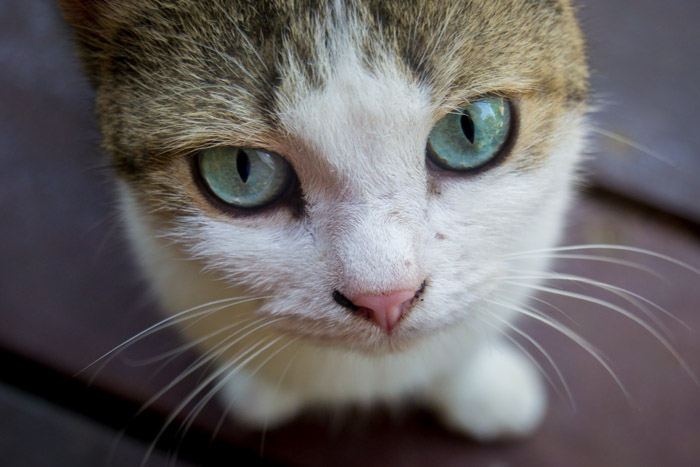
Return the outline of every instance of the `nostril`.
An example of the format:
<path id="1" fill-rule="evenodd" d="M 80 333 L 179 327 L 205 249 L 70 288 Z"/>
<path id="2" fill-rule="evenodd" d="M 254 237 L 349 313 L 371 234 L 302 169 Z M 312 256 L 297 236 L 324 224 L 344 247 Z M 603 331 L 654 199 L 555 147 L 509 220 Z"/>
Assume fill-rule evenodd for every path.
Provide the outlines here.
<path id="1" fill-rule="evenodd" d="M 340 292 L 338 290 L 334 290 L 332 296 L 335 301 L 340 305 L 352 311 L 356 311 L 360 308 L 353 303 L 353 302 Z"/>
<path id="2" fill-rule="evenodd" d="M 424 293 L 426 286 L 427 281 L 425 279 L 421 284 L 419 288 L 416 292 L 414 296 L 414 299 L 419 299 L 422 294 Z"/>

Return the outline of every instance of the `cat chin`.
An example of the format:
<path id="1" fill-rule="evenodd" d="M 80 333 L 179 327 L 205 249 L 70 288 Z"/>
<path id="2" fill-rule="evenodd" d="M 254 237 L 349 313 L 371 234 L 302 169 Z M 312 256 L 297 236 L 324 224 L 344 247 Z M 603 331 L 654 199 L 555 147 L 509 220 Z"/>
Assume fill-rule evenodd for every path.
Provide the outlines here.
<path id="1" fill-rule="evenodd" d="M 380 357 L 386 355 L 405 353 L 416 347 L 421 345 L 426 341 L 436 336 L 440 332 L 432 332 L 414 333 L 410 334 L 398 332 L 394 335 L 387 336 L 380 332 L 375 332 L 369 331 L 356 336 L 348 335 L 342 337 L 328 333 L 324 335 L 299 335 L 298 337 L 312 345 L 324 348 L 342 349 L 350 353 L 355 353 L 370 357 Z M 294 333 L 289 333 L 290 336 L 294 336 Z"/>

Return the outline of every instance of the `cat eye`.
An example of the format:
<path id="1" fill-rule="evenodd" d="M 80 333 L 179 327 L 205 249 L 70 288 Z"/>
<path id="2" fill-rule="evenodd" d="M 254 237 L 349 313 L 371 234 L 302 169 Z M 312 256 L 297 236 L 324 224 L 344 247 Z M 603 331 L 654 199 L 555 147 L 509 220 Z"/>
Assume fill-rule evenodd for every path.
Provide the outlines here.
<path id="1" fill-rule="evenodd" d="M 219 146 L 202 151 L 198 156 L 197 167 L 202 180 L 211 194 L 223 202 L 238 208 L 247 209 L 255 209 L 263 207 L 281 198 L 287 191 L 293 179 L 293 170 L 288 162 L 276 153 L 259 149 L 243 148 L 228 146 Z"/>
<path id="2" fill-rule="evenodd" d="M 457 112 L 449 113 L 435 124 L 428 138 L 427 149 L 427 157 L 440 168 L 452 171 L 465 172 L 481 168 L 498 156 L 506 143 L 510 132 L 511 124 L 511 107 L 508 100 L 501 98 L 493 97 L 476 101 Z"/>

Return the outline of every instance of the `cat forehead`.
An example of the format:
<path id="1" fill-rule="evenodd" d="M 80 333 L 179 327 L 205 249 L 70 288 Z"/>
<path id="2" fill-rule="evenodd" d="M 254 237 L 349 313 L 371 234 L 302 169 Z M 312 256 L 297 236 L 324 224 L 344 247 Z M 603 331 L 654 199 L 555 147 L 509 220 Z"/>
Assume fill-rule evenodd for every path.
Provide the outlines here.
<path id="1" fill-rule="evenodd" d="M 447 106 L 458 106 L 469 98 L 489 93 L 520 94 L 536 90 L 567 94 L 580 101 L 586 91 L 586 72 L 581 39 L 570 7 L 566 1 L 513 0 L 483 0 L 440 2 L 417 2 L 358 0 L 337 1 L 298 3 L 282 2 L 256 16 L 255 30 L 262 39 L 250 53 L 277 70 L 279 85 L 275 86 L 269 100 L 273 105 L 277 99 L 299 95 L 299 87 L 323 87 L 330 78 L 337 79 L 337 71 L 345 61 L 347 48 L 353 47 L 358 58 L 368 70 L 380 73 L 392 68 L 431 87 L 434 101 Z M 245 46 L 251 46 L 251 40 L 245 40 Z"/>
<path id="2" fill-rule="evenodd" d="M 190 152 L 217 144 L 240 144 L 267 148 L 289 124 L 281 120 L 294 108 L 301 108 L 299 96 L 319 95 L 336 81 L 350 42 L 358 63 L 371 76 L 387 75 L 428 91 L 434 108 L 445 109 L 462 105 L 470 98 L 491 93 L 514 95 L 533 92 L 561 95 L 579 101 L 586 95 L 586 73 L 582 42 L 567 1 L 481 0 L 447 2 L 361 1 L 228 1 L 224 0 L 171 2 L 164 0 L 145 2 L 82 2 L 63 0 L 64 8 L 76 26 L 83 57 L 96 88 L 106 150 L 116 159 L 117 165 L 134 174 L 168 158 L 161 154 Z M 395 105 L 396 116 L 403 106 L 408 110 L 414 98 Z M 394 91 L 381 97 L 404 96 L 411 93 Z"/>
<path id="3" fill-rule="evenodd" d="M 335 60 L 332 73 L 324 78 L 324 85 L 319 87 L 296 85 L 296 93 L 278 100 L 277 118 L 282 131 L 280 152 L 291 162 L 307 191 L 313 186 L 323 186 L 325 191 L 338 186 L 338 196 L 364 193 L 369 186 L 378 187 L 380 192 L 398 192 L 397 180 L 406 185 L 411 179 L 422 180 L 424 147 L 434 114 L 428 89 L 390 62 L 375 66 L 373 71 L 364 66 L 357 50 L 357 45 L 350 41 L 344 41 L 334 52 Z"/>
<path id="4" fill-rule="evenodd" d="M 388 59 L 382 63 L 376 62 L 371 70 L 365 66 L 358 50 L 359 45 L 350 38 L 340 38 L 340 44 L 333 47 L 333 64 L 326 67 L 329 71 L 322 86 L 310 86 L 301 79 L 287 76 L 288 86 L 292 91 L 279 96 L 276 105 L 276 114 L 286 139 L 292 143 L 312 150 L 319 158 L 319 162 L 336 160 L 340 162 L 348 158 L 355 159 L 371 149 L 382 151 L 387 145 L 396 146 L 405 141 L 409 143 L 417 136 L 423 139 L 432 125 L 432 111 L 429 90 L 409 73 Z"/>

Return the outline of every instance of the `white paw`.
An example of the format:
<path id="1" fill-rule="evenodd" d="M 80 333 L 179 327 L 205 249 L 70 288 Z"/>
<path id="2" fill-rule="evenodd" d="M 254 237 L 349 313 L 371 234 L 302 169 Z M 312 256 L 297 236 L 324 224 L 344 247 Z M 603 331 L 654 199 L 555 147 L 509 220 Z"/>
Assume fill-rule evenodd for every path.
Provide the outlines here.
<path id="1" fill-rule="evenodd" d="M 269 428 L 277 426 L 291 419 L 300 411 L 302 404 L 299 398 L 279 387 L 270 385 L 265 382 L 245 374 L 238 373 L 234 376 L 228 378 L 218 395 L 235 420 L 256 429 Z"/>
<path id="2" fill-rule="evenodd" d="M 521 437 L 530 433 L 535 429 L 543 417 L 546 406 L 546 393 L 536 369 L 522 354 L 504 345 L 483 348 L 464 368 L 458 369 L 447 379 L 434 387 L 429 397 L 434 402 L 444 421 L 451 427 L 466 433 L 479 440 L 486 441 L 498 439 Z"/>

